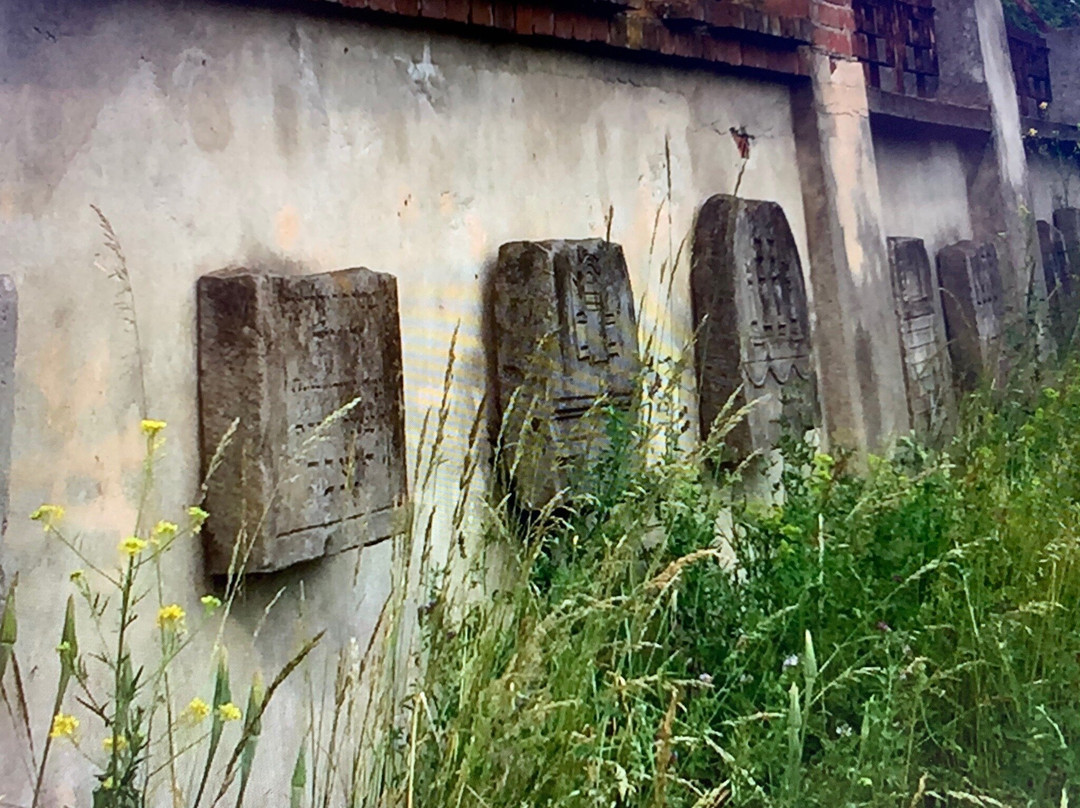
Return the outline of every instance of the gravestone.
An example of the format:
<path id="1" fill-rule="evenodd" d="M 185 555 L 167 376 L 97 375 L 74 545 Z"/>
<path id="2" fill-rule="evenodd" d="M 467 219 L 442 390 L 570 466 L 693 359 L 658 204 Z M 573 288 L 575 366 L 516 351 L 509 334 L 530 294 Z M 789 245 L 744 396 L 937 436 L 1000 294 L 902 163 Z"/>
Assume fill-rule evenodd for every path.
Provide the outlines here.
<path id="1" fill-rule="evenodd" d="M 697 332 L 695 345 L 701 436 L 706 439 L 717 416 L 734 393 L 739 390 L 737 406 L 754 403 L 748 415 L 729 435 L 727 441 L 739 456 L 773 448 L 783 433 L 785 421 L 798 436 L 817 422 L 816 385 L 812 364 L 807 297 L 798 253 L 786 216 L 779 204 L 721 195 L 711 197 L 700 210 L 695 229 L 691 263 L 691 286 L 693 317 Z"/>
<path id="2" fill-rule="evenodd" d="M 206 506 L 211 515 L 206 531 L 207 567 L 212 574 L 228 573 L 239 537 L 241 559 L 250 550 L 243 572 L 266 572 L 378 541 L 401 530 L 405 516 L 406 482 L 401 347 L 396 278 L 357 267 L 318 275 L 291 276 L 237 269 L 208 274 L 198 281 L 200 426 L 204 475 L 234 417 L 240 424 L 208 486 Z"/>
<path id="3" fill-rule="evenodd" d="M 1039 220 L 1037 224 L 1052 331 L 1055 341 L 1060 345 L 1066 344 L 1070 338 L 1077 319 L 1077 301 L 1064 239 L 1061 232 L 1048 222 Z"/>
<path id="4" fill-rule="evenodd" d="M 980 244 L 966 240 L 943 248 L 938 254 L 938 273 L 950 356 L 956 383 L 962 390 L 972 390 L 981 378 L 988 378 L 999 383 L 1003 376 L 1003 355 L 1001 343 L 1004 310 L 1002 285 L 996 249 L 992 244 Z"/>
<path id="5" fill-rule="evenodd" d="M 501 421 L 501 445 L 506 468 L 513 470 L 516 494 L 524 506 L 537 509 L 595 465 L 609 447 L 609 428 L 614 412 L 632 418 L 640 382 L 636 318 L 628 271 L 621 246 L 600 239 L 508 243 L 501 246 L 492 285 L 493 333 L 496 361 L 495 402 Z"/>
<path id="6" fill-rule="evenodd" d="M 937 434 L 947 420 L 953 406 L 952 382 L 937 284 L 923 239 L 888 237 L 888 245 L 894 300 L 900 331 L 909 414 L 914 431 L 921 436 Z"/>
<path id="7" fill-rule="evenodd" d="M 1065 207 L 1054 211 L 1053 218 L 1053 225 L 1061 232 L 1070 264 L 1074 271 L 1080 272 L 1080 208 Z"/>
<path id="8" fill-rule="evenodd" d="M 14 416 L 14 371 L 17 335 L 18 296 L 14 281 L 9 275 L 0 275 L 0 618 L 3 612 L 7 585 L 3 568 L 3 548 L 8 519 L 12 431 Z"/>

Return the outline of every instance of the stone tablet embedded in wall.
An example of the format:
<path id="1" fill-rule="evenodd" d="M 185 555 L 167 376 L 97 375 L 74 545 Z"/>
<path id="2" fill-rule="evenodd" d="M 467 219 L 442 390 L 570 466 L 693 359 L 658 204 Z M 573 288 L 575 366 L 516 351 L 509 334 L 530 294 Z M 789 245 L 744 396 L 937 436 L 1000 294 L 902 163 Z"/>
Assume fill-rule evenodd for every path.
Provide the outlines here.
<path id="1" fill-rule="evenodd" d="M 909 413 L 913 429 L 920 435 L 934 434 L 940 431 L 953 407 L 952 381 L 937 284 L 925 245 L 921 239 L 889 237 L 888 243 L 894 300 L 900 331 Z"/>
<path id="2" fill-rule="evenodd" d="M 1069 341 L 1077 319 L 1077 299 L 1065 243 L 1062 232 L 1046 221 L 1038 221 L 1037 226 L 1049 307 L 1050 318 L 1054 339 L 1059 345 L 1063 345 Z"/>
<path id="3" fill-rule="evenodd" d="M 1066 251 L 1072 266 L 1076 268 L 1080 268 L 1080 208 L 1062 208 L 1055 211 L 1053 215 L 1053 224 L 1061 233 L 1065 243 Z M 1080 269 L 1075 270 L 1080 273 Z"/>
<path id="4" fill-rule="evenodd" d="M 244 572 L 266 572 L 371 543 L 401 530 L 405 516 L 406 481 L 401 346 L 396 279 L 391 275 L 358 268 L 305 276 L 289 276 L 238 269 L 204 275 L 198 282 L 200 430 L 204 474 L 208 471 L 218 445 L 234 419 L 239 418 L 239 428 L 210 479 L 206 506 L 211 515 L 206 532 L 207 568 L 212 575 L 229 572 L 235 549 Z"/>
<path id="5" fill-rule="evenodd" d="M 628 271 L 621 246 L 598 239 L 571 241 L 513 242 L 501 246 L 492 285 L 493 331 L 497 375 L 494 393 L 497 410 L 502 420 L 501 434 L 505 468 L 513 468 L 516 494 L 525 507 L 539 508 L 595 464 L 609 447 L 610 405 L 632 417 L 640 381 L 636 318 Z"/>
<path id="6" fill-rule="evenodd" d="M 938 271 L 949 352 L 956 382 L 962 390 L 971 390 L 982 377 L 1001 381 L 1003 357 L 1000 344 L 1004 309 L 1002 284 L 995 247 L 991 243 L 980 245 L 968 240 L 943 248 L 938 254 Z"/>
<path id="7" fill-rule="evenodd" d="M 699 212 L 695 230 L 691 264 L 691 286 L 693 317 L 697 333 L 695 345 L 701 436 L 706 439 L 717 416 L 734 393 L 741 388 L 736 405 L 754 404 L 748 415 L 730 434 L 727 442 L 741 456 L 774 448 L 783 431 L 785 421 L 796 434 L 813 427 L 817 420 L 816 385 L 812 364 L 807 297 L 799 256 L 786 216 L 779 204 L 719 195 L 710 198 Z"/>

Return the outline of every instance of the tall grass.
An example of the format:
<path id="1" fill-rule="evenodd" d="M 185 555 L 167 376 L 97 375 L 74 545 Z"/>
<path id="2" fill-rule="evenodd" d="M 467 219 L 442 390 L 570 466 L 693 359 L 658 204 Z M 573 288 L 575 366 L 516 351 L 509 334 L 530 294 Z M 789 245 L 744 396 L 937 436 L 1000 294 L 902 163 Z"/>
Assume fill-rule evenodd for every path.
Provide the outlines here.
<path id="1" fill-rule="evenodd" d="M 1080 784 L 1080 577 L 1080 366 L 1073 361 L 1040 391 L 983 392 L 967 401 L 950 445 L 933 451 L 906 440 L 860 475 L 849 473 L 847 458 L 824 455 L 797 439 L 784 441 L 783 504 L 764 505 L 740 495 L 738 472 L 708 460 L 719 454 L 719 434 L 696 453 L 671 449 L 649 463 L 643 459 L 659 425 L 636 426 L 612 412 L 612 451 L 555 511 L 523 516 L 493 489 L 484 551 L 510 556 L 509 575 L 464 599 L 443 585 L 420 612 L 422 664 L 386 724 L 396 727 L 396 766 L 379 794 L 357 803 L 450 806 L 681 806 L 1062 805 Z M 736 565 L 724 561 L 722 542 L 733 546 Z"/>

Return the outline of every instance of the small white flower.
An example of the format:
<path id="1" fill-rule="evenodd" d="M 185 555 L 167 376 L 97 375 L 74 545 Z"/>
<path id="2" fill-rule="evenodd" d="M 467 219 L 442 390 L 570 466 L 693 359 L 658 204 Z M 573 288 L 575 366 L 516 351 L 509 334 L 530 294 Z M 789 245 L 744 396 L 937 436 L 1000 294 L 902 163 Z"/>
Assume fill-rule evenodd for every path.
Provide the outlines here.
<path id="1" fill-rule="evenodd" d="M 782 669 L 785 670 L 797 666 L 799 662 L 799 658 L 797 654 L 792 654 L 784 659 L 782 665 Z"/>

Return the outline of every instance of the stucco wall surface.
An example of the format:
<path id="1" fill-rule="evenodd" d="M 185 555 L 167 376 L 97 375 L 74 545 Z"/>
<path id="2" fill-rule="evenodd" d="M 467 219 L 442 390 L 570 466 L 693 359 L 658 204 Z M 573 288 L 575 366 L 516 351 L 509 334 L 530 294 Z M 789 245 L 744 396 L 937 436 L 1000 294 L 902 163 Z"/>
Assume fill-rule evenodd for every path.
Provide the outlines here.
<path id="1" fill-rule="evenodd" d="M 961 151 L 955 142 L 948 140 L 917 140 L 877 130 L 874 137 L 874 147 L 882 201 L 884 225 L 888 236 L 922 238 L 932 261 L 939 249 L 960 240 L 973 237 L 968 191 Z"/>
<path id="2" fill-rule="evenodd" d="M 1053 211 L 1062 207 L 1074 207 L 1080 204 L 1080 169 L 1074 159 L 1062 158 L 1039 154 L 1029 154 L 1028 161 L 1029 180 L 1032 203 L 1032 209 L 1037 220 L 1052 221 Z"/>
<path id="3" fill-rule="evenodd" d="M 659 284 L 661 263 L 677 252 L 698 206 L 709 194 L 733 191 L 741 162 L 728 127 L 744 127 L 754 138 L 740 193 L 782 204 L 805 257 L 805 231 L 787 87 L 741 78 L 611 62 L 246 6 L 148 0 L 8 0 L 0 5 L 0 244 L 20 299 L 10 523 L 0 554 L 5 570 L 20 573 L 20 660 L 39 740 L 48 723 L 58 664 L 55 654 L 70 571 L 81 564 L 23 517 L 41 502 L 62 503 L 89 559 L 112 570 L 121 563 L 116 544 L 133 530 L 144 442 L 138 427 L 143 386 L 148 415 L 169 422 L 153 510 L 170 519 L 195 498 L 198 484 L 194 285 L 198 276 L 230 265 L 285 266 L 304 273 L 362 265 L 398 276 L 410 471 L 424 414 L 439 403 L 451 333 L 461 323 L 444 463 L 424 500 L 441 504 L 435 534 L 445 538 L 466 437 L 485 385 L 480 289 L 500 244 L 508 240 L 602 236 L 613 208 L 612 238 L 625 248 L 644 331 L 661 322 L 671 352 L 691 335 L 685 264 L 668 301 Z M 379 545 L 250 583 L 225 631 L 239 687 L 254 666 L 271 677 L 308 635 L 327 627 L 326 651 L 369 636 L 388 587 L 389 546 Z M 284 686 L 264 727 L 257 765 L 265 775 L 249 794 L 252 805 L 283 791 L 304 726 L 307 697 L 299 677 Z M 199 596 L 209 589 L 196 545 L 172 552 L 166 571 L 167 597 L 196 614 Z M 58 747 L 43 805 L 87 803 L 88 767 L 71 747 Z M 28 801 L 26 755 L 0 716 L 0 761 L 0 794 L 17 804 Z M 142 372 L 120 285 L 92 204 L 108 216 L 126 256 L 141 347 Z M 178 678 L 177 701 L 210 696 L 209 669 L 200 655 Z M 93 722 L 83 713 L 91 754 L 101 749 Z M 286 586 L 264 623 L 263 608 Z"/>

